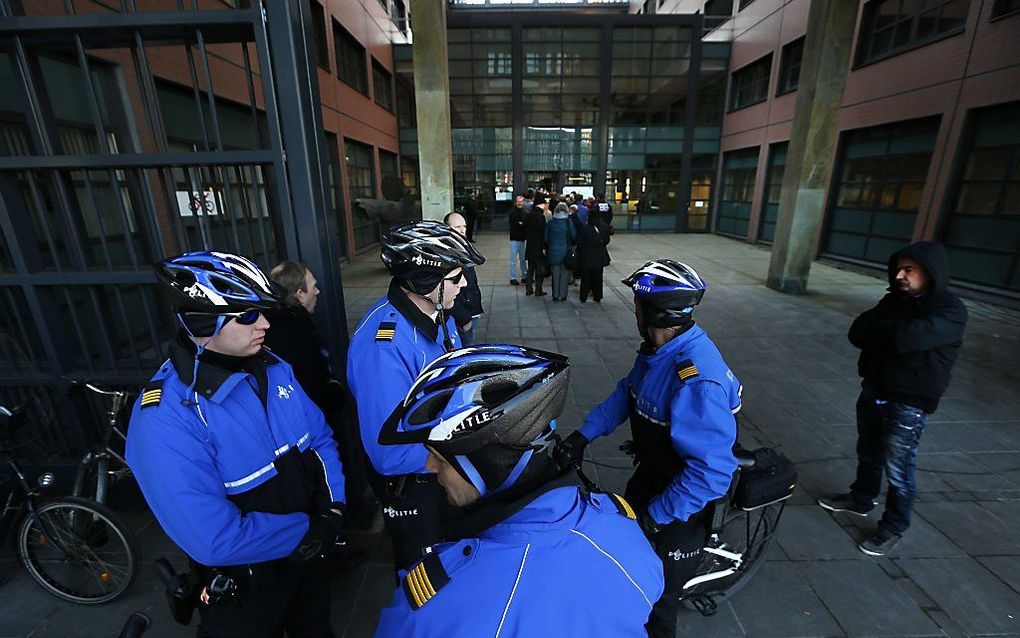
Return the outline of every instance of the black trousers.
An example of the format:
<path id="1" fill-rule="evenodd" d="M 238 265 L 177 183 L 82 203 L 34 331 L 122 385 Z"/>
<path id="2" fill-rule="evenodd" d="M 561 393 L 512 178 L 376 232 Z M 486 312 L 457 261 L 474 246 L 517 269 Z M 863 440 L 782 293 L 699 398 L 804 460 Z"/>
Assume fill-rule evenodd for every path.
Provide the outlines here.
<path id="1" fill-rule="evenodd" d="M 663 562 L 665 585 L 662 596 L 654 605 L 645 628 L 651 638 L 675 638 L 677 619 L 684 584 L 694 575 L 698 567 L 711 525 L 711 507 L 707 507 L 684 521 L 674 521 L 649 539 L 656 553 Z M 625 497 L 632 506 L 644 510 L 651 499 L 661 494 L 668 482 L 644 471 L 639 467 L 626 486 Z"/>
<path id="2" fill-rule="evenodd" d="M 579 292 L 581 301 L 586 301 L 590 293 L 594 300 L 599 301 L 603 298 L 603 274 L 604 268 L 589 268 L 581 269 L 580 274 L 581 279 Z"/>
<path id="3" fill-rule="evenodd" d="M 535 261 L 527 260 L 528 272 L 525 278 L 526 292 L 543 292 L 544 269 L 545 267 L 544 258 Z"/>
<path id="4" fill-rule="evenodd" d="M 376 501 L 369 485 L 366 456 L 356 418 L 349 409 L 342 405 L 333 405 L 324 411 L 324 415 L 333 432 L 333 438 L 337 442 L 344 473 L 347 513 L 346 526 L 352 529 L 367 529 L 371 527 L 376 509 Z"/>
<path id="5" fill-rule="evenodd" d="M 372 482 L 382 506 L 384 524 L 392 542 L 396 570 L 410 568 L 424 556 L 426 548 L 443 541 L 443 521 L 452 514 L 453 508 L 447 502 L 445 493 L 433 474 L 416 474 L 393 477 L 382 477 L 371 473 Z"/>
<path id="6" fill-rule="evenodd" d="M 308 564 L 301 564 L 282 559 L 250 566 L 251 573 L 245 568 L 231 568 L 228 573 L 238 582 L 240 602 L 221 601 L 212 605 L 198 603 L 200 622 L 196 635 L 200 638 L 282 638 L 285 631 L 288 637 L 319 638 L 334 638 L 330 623 L 330 584 L 318 560 Z"/>

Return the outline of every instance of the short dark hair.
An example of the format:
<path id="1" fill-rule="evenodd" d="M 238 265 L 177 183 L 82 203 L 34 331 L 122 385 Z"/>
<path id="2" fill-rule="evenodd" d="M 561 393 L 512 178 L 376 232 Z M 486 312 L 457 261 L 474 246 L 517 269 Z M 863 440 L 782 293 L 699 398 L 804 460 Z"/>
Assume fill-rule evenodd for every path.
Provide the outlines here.
<path id="1" fill-rule="evenodd" d="M 305 288 L 306 276 L 309 270 L 305 262 L 285 260 L 276 265 L 270 272 L 270 279 L 284 287 L 287 291 L 286 303 L 296 305 L 300 305 L 295 296 L 296 292 L 300 290 L 307 292 Z"/>

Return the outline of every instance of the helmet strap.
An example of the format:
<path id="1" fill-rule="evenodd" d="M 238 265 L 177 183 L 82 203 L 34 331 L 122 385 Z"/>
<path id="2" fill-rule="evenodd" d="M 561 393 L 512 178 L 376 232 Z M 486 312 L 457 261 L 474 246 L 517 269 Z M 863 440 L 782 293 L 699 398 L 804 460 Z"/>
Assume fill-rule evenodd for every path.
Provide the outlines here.
<path id="1" fill-rule="evenodd" d="M 194 359 L 191 382 L 185 393 L 185 399 L 181 402 L 185 405 L 198 407 L 197 394 L 194 390 L 196 384 L 200 357 L 208 345 L 219 333 L 230 318 L 225 315 L 219 315 L 216 319 L 216 324 L 212 335 L 203 343 L 196 342 L 196 351 Z M 194 337 L 183 320 L 179 312 L 177 318 L 189 336 Z M 188 397 L 194 395 L 195 401 L 191 401 Z"/>

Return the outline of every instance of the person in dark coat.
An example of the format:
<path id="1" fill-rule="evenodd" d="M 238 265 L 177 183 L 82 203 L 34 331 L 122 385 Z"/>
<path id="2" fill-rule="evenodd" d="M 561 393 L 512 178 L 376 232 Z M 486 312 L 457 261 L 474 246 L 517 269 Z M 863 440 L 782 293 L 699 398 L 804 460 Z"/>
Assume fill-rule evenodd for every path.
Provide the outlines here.
<path id="1" fill-rule="evenodd" d="M 538 194 L 532 209 L 527 215 L 525 225 L 526 246 L 525 253 L 528 269 L 525 281 L 526 285 L 526 294 L 541 297 L 547 294 L 543 289 L 543 285 L 545 261 L 545 227 L 546 223 L 545 212 L 545 197 Z"/>
<path id="2" fill-rule="evenodd" d="M 460 291 L 450 312 L 455 322 L 463 347 L 474 343 L 477 326 L 484 312 L 482 304 L 482 295 L 478 283 L 477 274 L 474 266 L 468 266 L 462 269 L 467 283 Z M 444 222 L 459 233 L 466 236 L 467 224 L 463 216 L 455 212 L 445 215 Z"/>
<path id="3" fill-rule="evenodd" d="M 577 237 L 574 225 L 569 218 L 567 205 L 561 202 L 555 208 L 552 219 L 548 222 L 545 228 L 545 240 L 547 248 L 548 260 L 552 273 L 553 301 L 566 301 L 569 272 L 564 263 Z"/>
<path id="4" fill-rule="evenodd" d="M 472 191 L 465 202 L 463 208 L 464 216 L 467 226 L 466 238 L 471 242 L 475 242 L 474 235 L 475 227 L 477 222 L 478 208 L 478 196 Z"/>
<path id="5" fill-rule="evenodd" d="M 577 241 L 577 262 L 580 273 L 580 302 L 586 302 L 589 295 L 600 304 L 603 297 L 603 270 L 611 261 L 606 247 L 610 240 L 608 229 L 603 223 L 600 215 L 597 210 L 590 210 L 587 223 L 582 229 Z"/>
<path id="6" fill-rule="evenodd" d="M 867 516 L 877 503 L 884 470 L 888 484 L 885 509 L 875 533 L 858 546 L 863 553 L 877 556 L 884 555 L 894 548 L 909 527 L 916 486 L 914 473 L 917 448 L 930 415 L 934 412 L 949 383 L 951 370 L 959 352 L 967 319 L 967 310 L 961 300 L 948 289 L 949 277 L 948 257 L 943 246 L 937 242 L 921 241 L 892 254 L 888 263 L 889 291 L 876 306 L 858 316 L 849 330 L 848 339 L 861 351 L 857 369 L 862 379 L 862 390 L 857 402 L 857 474 L 849 492 L 819 499 L 818 504 L 828 510 Z"/>
<path id="7" fill-rule="evenodd" d="M 283 261 L 271 271 L 270 278 L 287 290 L 286 302 L 282 307 L 266 310 L 262 313 L 270 324 L 265 336 L 265 345 L 292 367 L 295 377 L 303 390 L 322 412 L 333 432 L 334 439 L 338 442 L 346 481 L 345 487 L 349 517 L 354 527 L 363 528 L 370 526 L 376 510 L 376 503 L 370 492 L 363 460 L 362 445 L 348 390 L 334 377 L 327 352 L 312 319 L 319 292 L 315 276 L 303 262 Z"/>

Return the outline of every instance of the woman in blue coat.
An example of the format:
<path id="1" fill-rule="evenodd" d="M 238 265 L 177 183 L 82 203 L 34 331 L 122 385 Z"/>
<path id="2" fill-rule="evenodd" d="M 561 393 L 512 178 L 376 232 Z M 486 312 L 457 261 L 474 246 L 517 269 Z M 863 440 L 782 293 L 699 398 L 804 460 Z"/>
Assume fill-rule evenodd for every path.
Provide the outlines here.
<path id="1" fill-rule="evenodd" d="M 553 301 L 565 301 L 567 294 L 567 288 L 569 280 L 569 272 L 565 265 L 565 261 L 577 236 L 575 229 L 569 218 L 567 203 L 561 202 L 555 208 L 552 218 L 545 227 L 545 241 L 547 248 L 547 254 L 552 274 Z"/>

